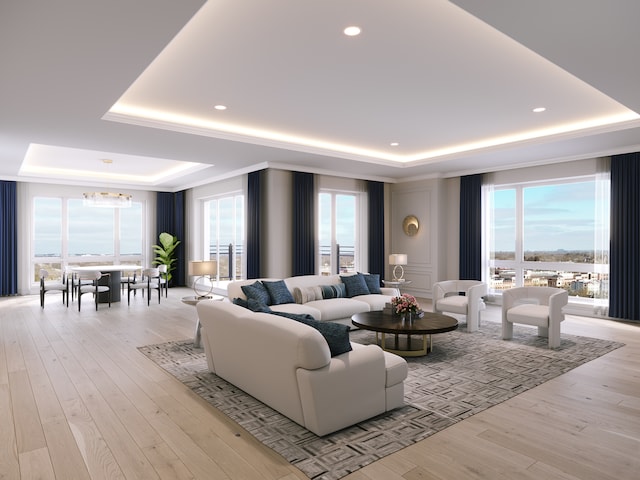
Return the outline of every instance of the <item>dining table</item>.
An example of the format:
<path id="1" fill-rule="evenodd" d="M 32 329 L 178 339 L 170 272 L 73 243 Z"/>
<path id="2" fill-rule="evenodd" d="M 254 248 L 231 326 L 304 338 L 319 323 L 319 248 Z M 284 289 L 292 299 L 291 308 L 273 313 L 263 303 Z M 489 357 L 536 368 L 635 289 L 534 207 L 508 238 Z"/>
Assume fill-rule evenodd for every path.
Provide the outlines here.
<path id="1" fill-rule="evenodd" d="M 99 284 L 110 286 L 110 292 L 106 292 L 99 294 L 98 303 L 108 303 L 109 299 L 108 295 L 112 296 L 110 302 L 119 302 L 121 299 L 121 284 L 122 272 L 135 271 L 140 271 L 144 268 L 140 265 L 130 264 L 106 264 L 104 265 L 84 265 L 70 266 L 69 268 L 72 272 L 79 273 L 91 271 L 100 271 L 104 276 L 99 280 Z"/>

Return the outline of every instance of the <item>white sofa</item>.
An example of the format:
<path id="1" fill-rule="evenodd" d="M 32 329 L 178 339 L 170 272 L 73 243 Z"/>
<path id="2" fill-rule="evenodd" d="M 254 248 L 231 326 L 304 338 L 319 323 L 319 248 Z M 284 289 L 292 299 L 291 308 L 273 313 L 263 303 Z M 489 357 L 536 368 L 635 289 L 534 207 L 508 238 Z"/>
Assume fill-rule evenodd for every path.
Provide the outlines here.
<path id="1" fill-rule="evenodd" d="M 407 364 L 403 358 L 384 351 L 376 345 L 351 344 L 352 350 L 332 357 L 327 341 L 317 329 L 298 321 L 266 313 L 256 313 L 227 301 L 212 301 L 198 302 L 197 309 L 202 328 L 202 337 L 209 369 L 216 374 L 319 436 L 328 434 L 403 405 L 404 381 L 407 375 Z M 342 325 L 328 325 L 343 329 Z"/>
<path id="2" fill-rule="evenodd" d="M 380 288 L 381 294 L 360 295 L 348 298 L 315 299 L 311 300 L 304 294 L 313 291 L 315 287 L 330 285 L 335 285 L 343 283 L 339 274 L 326 276 L 322 275 L 308 275 L 285 278 L 284 281 L 295 302 L 276 305 L 270 305 L 271 310 L 297 314 L 308 314 L 321 321 L 334 321 L 345 324 L 351 325 L 351 316 L 357 313 L 380 310 L 395 296 L 400 295 L 397 288 Z M 241 287 L 255 283 L 256 279 L 230 282 L 227 289 L 229 300 L 239 298 L 246 301 L 246 296 Z M 261 281 L 275 281 L 280 279 L 269 278 L 257 279 Z M 347 277 L 350 274 L 342 274 Z"/>

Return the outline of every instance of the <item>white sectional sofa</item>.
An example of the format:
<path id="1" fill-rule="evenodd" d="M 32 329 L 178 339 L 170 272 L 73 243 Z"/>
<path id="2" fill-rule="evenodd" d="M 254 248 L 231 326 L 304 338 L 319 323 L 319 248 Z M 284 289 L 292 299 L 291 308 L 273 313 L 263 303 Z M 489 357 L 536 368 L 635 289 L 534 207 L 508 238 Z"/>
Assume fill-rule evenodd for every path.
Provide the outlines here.
<path id="1" fill-rule="evenodd" d="M 317 320 L 326 321 L 334 321 L 345 324 L 351 325 L 351 316 L 355 314 L 369 311 L 382 310 L 386 303 L 390 302 L 392 297 L 399 295 L 399 291 L 395 288 L 379 288 L 379 276 L 366 276 L 367 274 L 336 274 L 327 276 L 319 275 L 309 275 L 290 277 L 283 280 L 291 296 L 290 302 L 274 304 L 270 302 L 269 307 L 274 311 L 298 314 L 309 314 Z M 379 293 L 370 293 L 372 286 L 366 293 L 353 296 L 349 296 L 349 290 L 345 288 L 344 297 L 325 298 L 322 294 L 323 291 L 327 292 L 332 285 L 337 288 L 346 285 L 341 277 L 354 277 L 358 275 L 363 275 L 370 285 L 378 282 Z M 232 301 L 236 299 L 247 300 L 247 296 L 241 287 L 254 284 L 256 279 L 231 282 L 228 286 L 228 298 Z M 259 280 L 263 283 L 279 281 L 281 279 L 265 278 Z"/>
<path id="2" fill-rule="evenodd" d="M 407 364 L 403 358 L 384 351 L 376 345 L 362 345 L 349 342 L 347 326 L 313 321 L 318 327 L 341 330 L 346 334 L 347 351 L 332 357 L 328 342 L 318 329 L 298 321 L 268 313 L 257 313 L 226 301 L 210 301 L 198 302 L 197 309 L 202 328 L 204 346 L 209 369 L 213 372 L 312 432 L 320 436 L 328 434 L 403 405 L 404 381 L 407 376 Z"/>

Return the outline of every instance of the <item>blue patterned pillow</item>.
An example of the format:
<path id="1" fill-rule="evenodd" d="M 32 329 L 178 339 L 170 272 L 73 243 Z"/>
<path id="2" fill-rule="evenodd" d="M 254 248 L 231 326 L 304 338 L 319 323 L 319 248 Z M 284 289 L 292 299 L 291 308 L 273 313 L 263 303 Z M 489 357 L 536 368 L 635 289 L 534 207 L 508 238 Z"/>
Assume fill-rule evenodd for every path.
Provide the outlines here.
<path id="1" fill-rule="evenodd" d="M 246 295 L 247 299 L 253 299 L 266 305 L 270 305 L 270 301 L 271 301 L 269 293 L 265 287 L 261 282 L 257 281 L 254 283 L 249 285 L 245 285 L 241 286 L 242 292 Z"/>
<path id="2" fill-rule="evenodd" d="M 356 275 L 340 276 L 340 277 L 346 288 L 347 297 L 351 298 L 352 297 L 360 295 L 366 295 L 370 294 L 370 292 L 365 281 L 364 276 L 360 273 L 354 274 Z"/>
<path id="3" fill-rule="evenodd" d="M 322 294 L 322 299 L 341 298 L 346 298 L 346 286 L 343 284 L 332 284 L 330 285 L 324 285 L 320 287 Z"/>
<path id="4" fill-rule="evenodd" d="M 276 281 L 263 281 L 262 283 L 265 287 L 269 293 L 271 301 L 270 305 L 276 305 L 290 303 L 295 303 L 295 301 L 292 294 L 287 287 L 283 279 Z"/>
<path id="5" fill-rule="evenodd" d="M 362 274 L 364 278 L 370 294 L 381 294 L 380 283 L 380 274 Z"/>

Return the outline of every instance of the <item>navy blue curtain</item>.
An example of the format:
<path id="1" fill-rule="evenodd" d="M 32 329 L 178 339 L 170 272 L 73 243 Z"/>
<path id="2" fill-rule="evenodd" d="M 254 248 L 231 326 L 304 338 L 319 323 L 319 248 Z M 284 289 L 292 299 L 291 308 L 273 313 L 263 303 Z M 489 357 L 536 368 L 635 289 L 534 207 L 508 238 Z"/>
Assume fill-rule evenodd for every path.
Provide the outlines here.
<path id="1" fill-rule="evenodd" d="M 482 280 L 482 174 L 461 177 L 460 182 L 460 233 L 459 246 L 460 250 L 459 257 L 459 279 Z"/>
<path id="2" fill-rule="evenodd" d="M 293 257 L 292 261 L 293 265 L 292 271 L 293 276 L 315 274 L 315 204 L 314 175 L 310 173 L 298 172 L 293 172 Z"/>
<path id="3" fill-rule="evenodd" d="M 17 238 L 17 185 L 15 181 L 0 181 L 0 296 L 17 295 L 18 291 Z"/>
<path id="4" fill-rule="evenodd" d="M 261 257 L 260 252 L 261 214 L 263 174 L 264 170 L 259 171 L 248 173 L 247 210 L 247 224 L 246 228 L 247 242 L 247 249 L 246 253 L 247 261 L 247 279 L 261 278 L 260 271 Z"/>
<path id="5" fill-rule="evenodd" d="M 156 234 L 155 245 L 159 242 L 158 238 L 161 232 L 165 232 L 169 233 L 177 237 L 181 242 L 177 249 L 177 256 L 176 267 L 172 274 L 171 284 L 179 286 L 186 286 L 186 281 L 185 264 L 186 266 L 185 249 L 185 191 L 175 192 L 157 192 L 156 227 Z"/>
<path id="6" fill-rule="evenodd" d="M 368 252 L 369 250 L 369 272 L 373 274 L 379 274 L 380 278 L 384 278 L 385 264 L 384 221 L 384 183 L 375 181 L 367 181 L 368 191 L 369 227 L 368 235 L 369 239 Z"/>
<path id="7" fill-rule="evenodd" d="M 609 316 L 616 318 L 640 321 L 640 255 L 638 245 L 640 245 L 640 181 L 640 152 L 613 156 L 611 160 L 611 213 L 610 236 L 610 269 Z"/>

